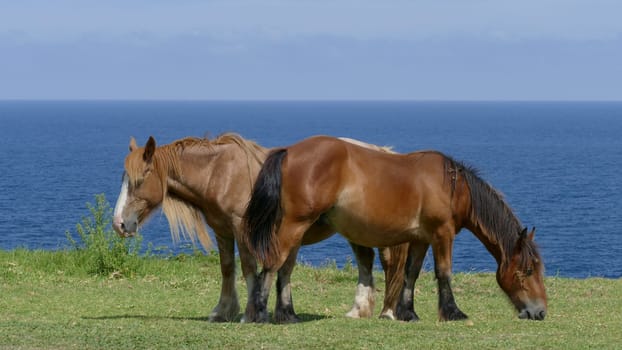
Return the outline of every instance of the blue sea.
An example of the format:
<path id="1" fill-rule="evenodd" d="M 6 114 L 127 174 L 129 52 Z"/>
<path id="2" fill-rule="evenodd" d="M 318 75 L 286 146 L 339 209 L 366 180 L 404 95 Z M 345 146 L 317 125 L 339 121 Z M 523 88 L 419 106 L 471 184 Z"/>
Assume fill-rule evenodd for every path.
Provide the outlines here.
<path id="1" fill-rule="evenodd" d="M 75 224 L 89 214 L 85 204 L 94 202 L 96 194 L 103 193 L 113 206 L 116 200 L 130 137 L 134 135 L 141 144 L 152 134 L 161 145 L 186 136 L 214 136 L 232 130 L 267 147 L 291 144 L 314 134 L 351 137 L 375 144 L 393 146 L 398 153 L 426 149 L 439 150 L 478 168 L 483 178 L 502 192 L 525 226 L 536 226 L 536 238 L 544 258 L 547 275 L 582 278 L 593 277 L 621 278 L 622 271 L 622 102 L 276 102 L 82 101 L 49 102 L 37 101 L 2 101 L 0 107 L 0 249 L 9 250 L 19 247 L 50 250 L 67 249 L 66 231 L 75 232 Z M 496 271 L 496 263 L 483 246 L 469 231 L 464 230 L 458 235 L 454 249 L 454 271 Z M 334 262 L 341 267 L 353 256 L 343 237 L 336 236 L 300 250 L 299 261 L 316 266 Z M 165 217 L 158 212 L 143 229 L 144 242 L 175 252 L 188 248 L 172 244 Z M 432 269 L 431 251 L 423 268 Z"/>

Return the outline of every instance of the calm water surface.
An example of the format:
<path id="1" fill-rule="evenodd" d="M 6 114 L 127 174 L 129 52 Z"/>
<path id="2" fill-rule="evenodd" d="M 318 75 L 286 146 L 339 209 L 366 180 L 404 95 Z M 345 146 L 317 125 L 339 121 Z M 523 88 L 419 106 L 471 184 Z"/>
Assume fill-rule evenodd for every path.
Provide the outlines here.
<path id="1" fill-rule="evenodd" d="M 152 134 L 161 145 L 186 136 L 214 136 L 231 130 L 268 147 L 290 144 L 314 134 L 346 136 L 381 145 L 391 145 L 399 152 L 427 149 L 437 149 L 480 169 L 481 176 L 502 192 L 524 225 L 537 228 L 536 239 L 541 248 L 548 274 L 575 277 L 601 276 L 615 278 L 622 277 L 622 190 L 622 103 L 448 102 L 34 102 L 0 102 L 0 248 L 64 249 L 68 244 L 64 234 L 67 230 L 75 232 L 75 224 L 88 214 L 84 203 L 94 201 L 94 194 L 104 193 L 109 202 L 115 203 L 130 135 L 142 143 Z M 458 236 L 454 251 L 454 271 L 494 271 L 497 265 L 482 245 L 470 232 L 463 230 Z M 337 236 L 301 250 L 299 260 L 318 266 L 334 260 L 340 267 L 353 255 L 344 238 Z M 175 251 L 183 249 L 171 243 L 166 219 L 157 213 L 142 230 L 146 242 Z M 432 269 L 430 252 L 424 268 Z"/>

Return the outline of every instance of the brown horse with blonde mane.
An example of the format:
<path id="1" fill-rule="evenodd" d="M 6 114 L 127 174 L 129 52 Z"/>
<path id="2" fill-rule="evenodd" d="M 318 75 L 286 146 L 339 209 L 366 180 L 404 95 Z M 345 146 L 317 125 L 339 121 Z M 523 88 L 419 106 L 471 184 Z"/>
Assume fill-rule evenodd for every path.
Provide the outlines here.
<path id="1" fill-rule="evenodd" d="M 121 191 L 115 207 L 113 225 L 118 234 L 125 237 L 134 235 L 138 228 L 155 209 L 161 206 L 170 226 L 173 238 L 176 242 L 182 235 L 194 242 L 197 238 L 207 250 L 211 245 L 205 222 L 214 230 L 219 252 L 222 278 L 220 300 L 209 316 L 210 321 L 230 321 L 238 317 L 239 305 L 235 283 L 235 265 L 234 246 L 237 241 L 242 270 L 248 289 L 249 301 L 253 300 L 250 294 L 257 278 L 257 264 L 255 259 L 239 238 L 242 233 L 242 217 L 250 196 L 252 185 L 269 150 L 236 134 L 226 133 L 212 140 L 195 138 L 186 138 L 157 148 L 155 140 L 151 136 L 144 147 L 138 147 L 134 139 L 130 140 L 130 153 L 126 158 Z M 374 250 L 351 243 L 356 259 L 359 265 L 359 279 L 354 305 L 347 317 L 371 317 L 374 307 L 374 286 L 372 273 Z M 406 245 L 379 251 L 386 277 L 385 305 L 381 315 L 392 319 L 403 281 L 403 267 L 406 261 L 407 249 Z M 293 308 L 289 283 L 289 277 L 295 264 L 296 254 L 290 259 L 281 266 L 278 283 L 280 292 L 276 302 L 288 311 L 274 314 L 278 322 L 297 322 Z M 310 226 L 302 239 L 302 244 L 312 244 L 333 235 L 335 231 L 323 222 Z M 353 140 L 348 141 L 385 152 L 391 150 Z"/>
<path id="2" fill-rule="evenodd" d="M 339 232 L 351 242 L 368 247 L 383 247 L 410 242 L 409 255 L 401 297 L 397 309 L 397 318 L 403 320 L 419 320 L 413 306 L 413 292 L 427 249 L 432 246 L 439 298 L 439 319 L 444 320 L 458 320 L 468 318 L 457 306 L 451 288 L 452 252 L 455 235 L 463 228 L 470 230 L 484 245 L 498 263 L 497 282 L 518 311 L 520 318 L 542 320 L 546 316 L 547 302 L 543 278 L 544 267 L 537 248 L 533 240 L 535 229 L 527 233 L 499 192 L 479 177 L 475 170 L 436 151 L 427 151 L 404 154 L 383 153 L 325 136 L 315 136 L 286 148 L 273 151 L 266 160 L 257 179 L 245 216 L 248 246 L 264 266 L 253 295 L 255 307 L 247 309 L 246 319 L 255 322 L 267 322 L 266 303 L 275 273 L 290 256 L 298 250 L 305 231 L 316 222 L 322 222 Z"/>

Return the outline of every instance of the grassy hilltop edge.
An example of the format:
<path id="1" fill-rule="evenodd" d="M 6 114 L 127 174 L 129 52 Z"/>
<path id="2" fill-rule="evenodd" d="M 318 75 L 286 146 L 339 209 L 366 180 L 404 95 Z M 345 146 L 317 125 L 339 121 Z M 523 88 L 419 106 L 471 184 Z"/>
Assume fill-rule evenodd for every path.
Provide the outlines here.
<path id="1" fill-rule="evenodd" d="M 619 331 L 622 325 L 622 279 L 575 279 L 555 277 L 546 278 L 549 306 L 548 316 L 544 322 L 519 320 L 491 273 L 457 273 L 452 283 L 458 304 L 470 317 L 470 322 L 438 322 L 436 284 L 432 272 L 423 273 L 417 286 L 415 308 L 422 320 L 414 324 L 376 318 L 355 320 L 344 317 L 351 306 L 357 278 L 357 269 L 349 265 L 340 270 L 333 266 L 318 268 L 298 265 L 292 277 L 294 305 L 303 322 L 294 325 L 223 323 L 209 323 L 206 318 L 217 302 L 220 291 L 220 273 L 217 254 L 186 254 L 164 257 L 132 257 L 133 271 L 127 274 L 117 271 L 105 274 L 91 272 L 81 250 L 49 251 L 17 249 L 0 252 L 0 348 L 146 348 L 261 348 L 272 349 L 313 348 L 400 349 L 420 347 L 427 348 L 619 348 L 622 337 Z M 382 306 L 384 275 L 376 272 L 376 316 Z M 242 313 L 246 302 L 246 286 L 239 272 L 237 284 Z M 274 308 L 274 291 L 272 291 L 270 308 Z"/>
<path id="2" fill-rule="evenodd" d="M 111 209 L 103 195 L 97 195 L 95 204 L 86 204 L 90 214 L 76 225 L 76 234 L 67 232 L 68 246 L 65 250 L 53 251 L 20 249 L 0 250 L 0 349 L 169 349 L 173 348 L 226 349 L 402 349 L 423 348 L 481 349 L 516 348 L 551 349 L 620 348 L 622 341 L 622 279 L 547 277 L 545 281 L 549 305 L 546 321 L 521 321 L 498 286 L 493 273 L 459 273 L 454 275 L 453 288 L 457 303 L 470 318 L 467 322 L 438 322 L 436 282 L 431 272 L 423 272 L 416 286 L 415 308 L 422 321 L 411 323 L 377 319 L 382 305 L 385 278 L 380 271 L 376 272 L 376 316 L 369 319 L 349 319 L 344 316 L 352 305 L 358 272 L 350 263 L 340 270 L 335 265 L 318 268 L 298 265 L 292 276 L 294 306 L 303 322 L 291 325 L 226 323 L 208 323 L 208 315 L 219 300 L 221 279 L 218 256 L 213 250 L 209 253 L 152 254 L 152 247 L 143 248 L 141 238 L 122 240 L 110 229 Z M 247 299 L 246 286 L 238 265 L 237 286 L 242 315 Z M 268 308 L 274 309 L 274 287 Z"/>

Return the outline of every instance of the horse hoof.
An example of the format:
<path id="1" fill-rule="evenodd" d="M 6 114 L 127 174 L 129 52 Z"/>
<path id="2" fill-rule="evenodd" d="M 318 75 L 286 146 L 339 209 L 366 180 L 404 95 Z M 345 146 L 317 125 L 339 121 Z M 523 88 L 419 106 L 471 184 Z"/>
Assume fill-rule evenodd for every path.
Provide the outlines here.
<path id="1" fill-rule="evenodd" d="M 408 311 L 410 312 L 406 312 L 396 315 L 398 316 L 397 319 L 402 321 L 409 322 L 415 322 L 420 320 L 420 319 L 417 314 L 413 311 Z"/>
<path id="2" fill-rule="evenodd" d="M 359 311 L 354 309 L 345 314 L 345 317 L 350 318 L 356 319 L 360 318 Z"/>
<path id="3" fill-rule="evenodd" d="M 207 321 L 217 323 L 230 322 L 234 321 L 238 316 L 239 312 L 239 310 L 232 310 L 234 311 L 226 312 L 217 312 L 215 311 L 210 314 Z"/>
<path id="4" fill-rule="evenodd" d="M 275 314 L 274 317 L 276 323 L 281 324 L 292 324 L 301 322 L 301 319 L 295 314 Z"/>
<path id="5" fill-rule="evenodd" d="M 281 320 L 277 321 L 277 323 L 282 324 L 292 324 L 299 323 L 302 321 L 297 317 L 293 318 L 289 318 L 285 320 Z"/>
<path id="6" fill-rule="evenodd" d="M 404 321 L 409 322 L 418 322 L 420 320 L 418 316 L 417 315 L 413 315 L 415 316 L 409 319 L 404 320 Z"/>
<path id="7" fill-rule="evenodd" d="M 444 316 L 441 316 L 441 320 L 448 321 L 457 321 L 464 320 L 468 319 L 468 316 L 458 309 L 456 309 L 444 314 Z"/>
<path id="8" fill-rule="evenodd" d="M 372 317 L 372 313 L 370 310 L 366 310 L 360 309 L 355 307 L 345 315 L 346 317 L 355 319 L 364 318 L 370 318 Z"/>
<path id="9" fill-rule="evenodd" d="M 392 310 L 390 310 L 385 312 L 384 312 L 380 314 L 379 318 L 382 319 L 392 320 L 396 320 L 396 318 Z"/>
<path id="10" fill-rule="evenodd" d="M 241 319 L 240 323 L 268 323 L 269 321 L 269 317 L 266 313 L 266 315 L 260 314 L 254 314 L 248 315 L 250 314 L 245 314 Z"/>
<path id="11" fill-rule="evenodd" d="M 230 322 L 230 320 L 226 319 L 226 318 L 219 315 L 210 315 L 208 319 L 209 322 L 218 323 Z"/>

